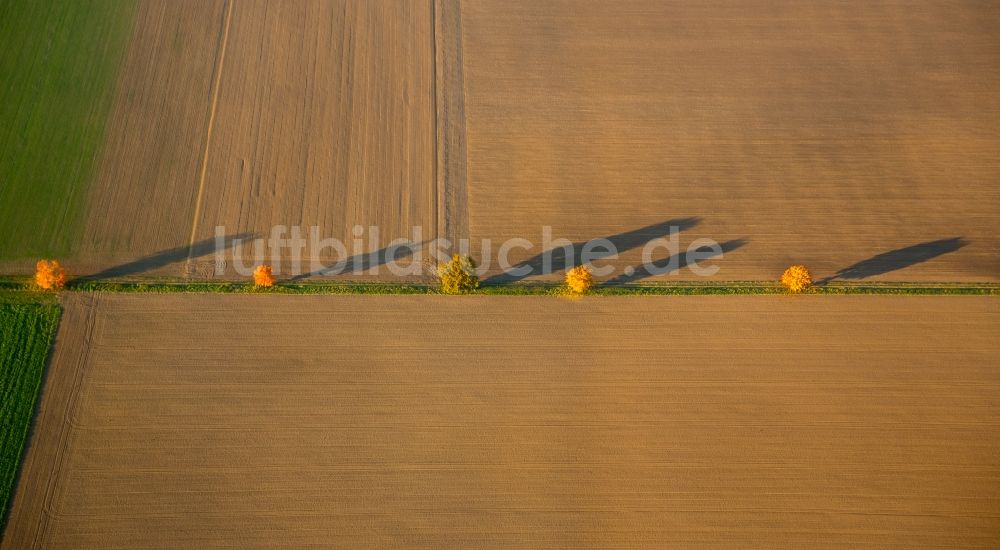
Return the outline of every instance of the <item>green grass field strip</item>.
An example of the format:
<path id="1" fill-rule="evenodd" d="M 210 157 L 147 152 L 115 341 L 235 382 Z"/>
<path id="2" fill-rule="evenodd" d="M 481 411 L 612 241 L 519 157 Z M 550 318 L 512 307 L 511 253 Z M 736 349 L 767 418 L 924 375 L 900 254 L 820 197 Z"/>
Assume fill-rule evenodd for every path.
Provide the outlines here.
<path id="1" fill-rule="evenodd" d="M 48 298 L 30 300 L 23 297 L 11 301 L 10 293 L 0 293 L 0 429 L 0 509 L 0 518 L 5 518 L 14 481 L 32 419 L 51 343 L 58 323 L 61 308 Z"/>
<path id="2" fill-rule="evenodd" d="M 113 99 L 117 72 L 130 34 L 134 10 L 133 0 L 12 0 L 0 2 L 0 178 L 0 260 L 67 256 L 79 236 L 86 206 L 86 192 L 102 143 Z"/>

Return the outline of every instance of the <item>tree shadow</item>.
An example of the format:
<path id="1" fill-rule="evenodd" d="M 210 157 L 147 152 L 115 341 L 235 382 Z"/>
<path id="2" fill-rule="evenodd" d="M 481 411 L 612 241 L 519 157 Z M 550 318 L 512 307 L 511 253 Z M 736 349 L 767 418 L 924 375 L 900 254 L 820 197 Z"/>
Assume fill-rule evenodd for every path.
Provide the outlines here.
<path id="1" fill-rule="evenodd" d="M 374 267 L 383 265 L 392 261 L 396 261 L 407 258 L 413 255 L 415 251 L 429 242 L 425 240 L 419 243 L 412 243 L 397 245 L 389 245 L 375 252 L 358 254 L 348 258 L 343 266 L 338 268 L 336 273 L 330 273 L 337 265 L 330 266 L 314 271 L 293 276 L 288 280 L 294 282 L 313 277 L 346 273 L 352 273 L 356 271 L 360 274 Z"/>
<path id="2" fill-rule="evenodd" d="M 688 252 L 683 252 L 652 262 L 652 266 L 658 273 L 651 272 L 648 266 L 642 265 L 637 267 L 625 268 L 632 270 L 631 274 L 624 273 L 603 283 L 607 285 L 618 285 L 631 283 L 651 277 L 661 276 L 677 272 L 691 264 L 694 258 L 690 257 Z M 747 240 L 742 238 L 724 242 L 719 245 L 721 250 L 719 254 L 699 257 L 698 261 L 710 259 L 737 249 L 747 244 Z M 673 265 L 672 262 L 677 264 L 664 273 L 658 271 Z"/>
<path id="3" fill-rule="evenodd" d="M 551 266 L 551 273 L 571 268 L 577 264 L 588 241 L 572 243 L 566 246 L 556 247 L 542 252 L 512 267 L 514 269 L 529 267 L 530 271 L 523 275 L 517 275 L 506 272 L 492 276 L 484 280 L 483 284 L 499 284 L 519 281 L 531 276 L 540 274 L 546 263 Z M 669 235 L 672 227 L 682 232 L 700 223 L 700 219 L 696 217 L 687 217 L 668 220 L 629 231 L 605 237 L 615 248 L 616 252 L 620 253 L 643 245 L 651 240 Z M 604 250 L 595 250 L 590 253 L 590 259 L 600 259 L 613 254 Z"/>
<path id="4" fill-rule="evenodd" d="M 924 262 L 944 254 L 954 252 L 967 245 L 969 242 L 960 237 L 950 238 L 927 242 L 879 254 L 840 270 L 832 276 L 817 282 L 818 285 L 837 279 L 856 280 L 878 275 L 901 269 Z"/>
<path id="5" fill-rule="evenodd" d="M 212 237 L 198 242 L 190 246 L 181 246 L 166 250 L 117 266 L 109 268 L 97 273 L 82 277 L 84 279 L 98 279 L 133 275 L 161 268 L 177 262 L 206 255 L 217 251 L 216 238 Z M 237 242 L 257 237 L 255 233 L 247 232 L 223 237 L 223 250 L 230 248 Z"/>

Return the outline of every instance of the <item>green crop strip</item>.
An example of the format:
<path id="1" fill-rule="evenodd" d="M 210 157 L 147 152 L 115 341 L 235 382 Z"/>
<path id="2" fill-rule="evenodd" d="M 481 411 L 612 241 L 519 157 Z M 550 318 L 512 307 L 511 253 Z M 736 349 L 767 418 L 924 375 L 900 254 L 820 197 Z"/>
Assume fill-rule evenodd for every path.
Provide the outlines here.
<path id="1" fill-rule="evenodd" d="M 438 285 L 424 283 L 356 282 L 309 281 L 297 283 L 279 282 L 272 288 L 257 289 L 249 282 L 196 282 L 180 279 L 158 279 L 127 281 L 112 281 L 77 279 L 70 282 L 65 291 L 136 293 L 215 293 L 336 295 L 341 294 L 374 295 L 441 294 Z M 687 283 L 683 282 L 662 284 L 605 286 L 596 285 L 586 295 L 600 296 L 689 295 L 773 295 L 790 293 L 777 283 L 746 281 Z M 807 288 L 801 295 L 1000 295 L 1000 285 L 987 283 L 857 283 L 836 282 Z M 499 296 L 557 296 L 566 294 L 566 287 L 555 283 L 517 283 L 511 284 L 482 286 L 469 294 Z M 0 278 L 0 296 L 7 294 L 31 296 L 53 295 L 35 290 L 29 278 L 21 277 Z"/>
<path id="2" fill-rule="evenodd" d="M 0 427 L 0 518 L 5 517 L 16 474 L 33 415 L 46 364 L 51 342 L 55 332 L 60 314 L 60 308 L 50 298 L 27 295 L 13 296 L 9 293 L 0 293 Z"/>

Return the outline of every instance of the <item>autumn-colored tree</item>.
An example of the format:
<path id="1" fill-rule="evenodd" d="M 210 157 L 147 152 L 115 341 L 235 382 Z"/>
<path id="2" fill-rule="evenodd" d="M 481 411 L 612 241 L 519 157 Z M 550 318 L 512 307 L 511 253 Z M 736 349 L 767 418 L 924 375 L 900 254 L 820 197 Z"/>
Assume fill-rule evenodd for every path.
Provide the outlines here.
<path id="1" fill-rule="evenodd" d="M 780 282 L 792 292 L 800 292 L 812 284 L 812 277 L 808 269 L 803 265 L 794 265 L 786 269 L 780 278 Z"/>
<path id="2" fill-rule="evenodd" d="M 584 265 L 580 265 L 568 270 L 565 277 L 566 284 L 570 291 L 575 294 L 582 294 L 588 291 L 593 286 L 593 279 L 591 271 Z"/>
<path id="3" fill-rule="evenodd" d="M 44 290 L 59 290 L 63 288 L 67 281 L 67 275 L 66 271 L 57 260 L 39 260 L 36 264 L 35 282 L 38 287 Z"/>
<path id="4" fill-rule="evenodd" d="M 275 282 L 275 279 L 273 275 L 271 265 L 263 264 L 256 267 L 253 273 L 253 279 L 255 287 L 262 288 L 268 288 L 273 286 Z"/>
<path id="5" fill-rule="evenodd" d="M 455 254 L 448 263 L 439 265 L 437 271 L 441 284 L 441 291 L 446 294 L 459 294 L 471 292 L 479 287 L 479 279 L 476 270 L 477 265 L 471 257 Z"/>

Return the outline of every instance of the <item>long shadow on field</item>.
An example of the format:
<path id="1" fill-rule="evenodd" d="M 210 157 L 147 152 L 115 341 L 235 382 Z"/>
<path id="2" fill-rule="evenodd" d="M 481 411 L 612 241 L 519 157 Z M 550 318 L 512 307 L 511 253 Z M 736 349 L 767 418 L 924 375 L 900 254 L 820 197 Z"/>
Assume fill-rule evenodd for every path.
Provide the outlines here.
<path id="1" fill-rule="evenodd" d="M 374 252 L 357 254 L 346 259 L 343 264 L 339 263 L 310 272 L 294 276 L 288 279 L 293 282 L 313 277 L 352 273 L 360 275 L 371 268 L 407 258 L 411 256 L 430 241 L 424 241 L 419 243 L 413 243 L 390 245 Z"/>
<path id="2" fill-rule="evenodd" d="M 950 238 L 927 242 L 883 253 L 862 261 L 840 270 L 832 276 L 817 282 L 821 285 L 834 279 L 858 280 L 901 269 L 930 260 L 941 255 L 957 251 L 969 243 L 961 237 Z"/>
<path id="3" fill-rule="evenodd" d="M 197 258 L 218 251 L 215 237 L 197 242 L 191 246 L 181 246 L 162 251 L 121 265 L 112 267 L 84 278 L 96 279 L 127 276 L 141 273 L 164 267 L 191 258 Z M 230 248 L 237 242 L 255 238 L 256 234 L 247 232 L 224 237 L 222 251 Z"/>
<path id="4" fill-rule="evenodd" d="M 653 261 L 651 266 L 643 265 L 636 267 L 631 267 L 632 274 L 622 274 L 605 282 L 604 285 L 617 285 L 631 283 L 651 277 L 667 275 L 678 271 L 691 264 L 695 259 L 687 252 L 675 254 L 669 257 Z M 697 251 L 699 255 L 696 261 L 701 261 L 714 258 L 730 252 L 743 246 L 749 242 L 745 239 L 735 239 L 720 244 L 720 250 L 719 254 L 703 255 L 708 253 L 701 248 Z"/>
<path id="5" fill-rule="evenodd" d="M 559 246 L 542 252 L 512 267 L 511 269 L 531 268 L 524 275 L 516 275 L 506 271 L 483 280 L 483 284 L 500 284 L 518 281 L 534 275 L 551 273 L 568 269 L 582 262 L 581 257 L 587 242 L 578 242 L 563 246 Z M 701 220 L 695 216 L 668 220 L 603 238 L 615 247 L 613 252 L 599 248 L 588 252 L 591 260 L 599 259 L 639 247 L 654 239 L 666 237 L 673 231 L 684 231 L 698 224 Z"/>

